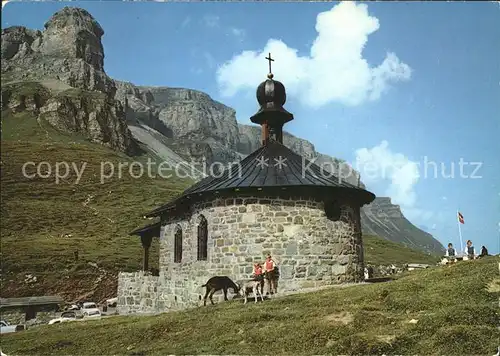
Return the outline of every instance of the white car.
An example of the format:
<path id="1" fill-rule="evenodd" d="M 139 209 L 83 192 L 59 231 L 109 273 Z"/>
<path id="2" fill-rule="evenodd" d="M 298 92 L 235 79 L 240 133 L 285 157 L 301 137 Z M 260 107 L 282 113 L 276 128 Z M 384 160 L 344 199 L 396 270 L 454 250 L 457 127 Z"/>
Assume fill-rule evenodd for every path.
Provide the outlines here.
<path id="1" fill-rule="evenodd" d="M 73 311 L 66 311 L 68 312 L 63 312 L 59 318 L 56 318 L 49 321 L 48 324 L 50 325 L 62 323 L 64 322 L 75 321 L 77 320 L 77 316 L 75 312 Z"/>
<path id="2" fill-rule="evenodd" d="M 81 310 L 82 313 L 85 318 L 90 318 L 88 317 L 96 318 L 101 317 L 101 313 L 99 309 L 95 303 L 91 302 L 85 302 L 82 307 Z"/>
<path id="3" fill-rule="evenodd" d="M 1 320 L 0 323 L 0 333 L 3 334 L 17 332 L 25 330 L 27 328 L 23 325 L 10 325 L 7 321 L 3 320 Z"/>

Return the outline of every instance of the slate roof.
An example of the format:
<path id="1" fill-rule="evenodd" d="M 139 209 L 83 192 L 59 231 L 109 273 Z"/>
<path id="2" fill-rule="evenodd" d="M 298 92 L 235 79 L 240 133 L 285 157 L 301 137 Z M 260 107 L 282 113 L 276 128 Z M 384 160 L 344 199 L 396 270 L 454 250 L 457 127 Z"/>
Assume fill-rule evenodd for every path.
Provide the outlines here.
<path id="1" fill-rule="evenodd" d="M 271 140 L 269 143 L 255 151 L 237 164 L 232 165 L 229 169 L 226 169 L 220 177 L 207 177 L 185 190 L 181 196 L 172 202 L 150 212 L 145 216 L 157 216 L 162 212 L 173 208 L 178 204 L 186 200 L 192 196 L 210 192 L 215 193 L 228 190 L 237 191 L 241 189 L 310 187 L 320 187 L 353 191 L 360 196 L 362 203 L 367 204 L 374 200 L 375 195 L 363 189 L 353 185 L 321 170 L 319 166 L 307 160 L 279 142 Z"/>
<path id="2" fill-rule="evenodd" d="M 155 222 L 157 223 L 147 225 L 143 227 L 137 229 L 128 234 L 131 235 L 137 235 L 141 236 L 142 235 L 149 234 L 154 236 L 158 236 L 160 235 L 161 227 L 161 222 Z"/>
<path id="3" fill-rule="evenodd" d="M 64 301 L 61 297 L 57 296 L 40 296 L 38 297 L 33 297 L 11 298 L 0 298 L 0 308 L 11 308 L 31 306 L 42 306 L 60 304 L 64 303 Z"/>

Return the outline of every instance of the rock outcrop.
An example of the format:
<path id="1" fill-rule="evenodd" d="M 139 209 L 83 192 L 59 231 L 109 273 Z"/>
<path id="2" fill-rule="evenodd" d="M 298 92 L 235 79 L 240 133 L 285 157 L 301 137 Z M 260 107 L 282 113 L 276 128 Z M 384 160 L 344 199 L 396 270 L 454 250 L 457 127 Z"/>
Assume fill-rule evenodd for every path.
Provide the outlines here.
<path id="1" fill-rule="evenodd" d="M 104 31 L 94 18 L 84 9 L 66 7 L 54 14 L 45 25 L 45 31 L 36 31 L 17 26 L 2 29 L 2 109 L 8 108 L 15 112 L 21 111 L 25 109 L 37 114 L 42 119 L 61 131 L 81 134 L 92 141 L 132 155 L 140 152 L 139 147 L 127 126 L 125 109 L 120 101 L 114 99 L 116 88 L 114 81 L 104 73 L 104 52 L 101 40 Z"/>
<path id="2" fill-rule="evenodd" d="M 80 59 L 98 71 L 104 71 L 104 50 L 101 41 L 104 32 L 100 25 L 87 11 L 80 9 L 65 7 L 54 15 L 45 25 L 45 29 L 40 40 L 39 49 L 43 55 L 55 57 Z"/>
<path id="3" fill-rule="evenodd" d="M 31 30 L 24 27 L 18 26 L 14 26 L 2 30 L 1 56 L 2 60 L 10 60 L 17 56 L 18 58 L 27 56 L 33 52 L 31 48 L 32 45 L 35 40 L 41 37 L 41 32 L 39 31 Z"/>
<path id="4" fill-rule="evenodd" d="M 55 92 L 41 82 L 20 82 L 3 85 L 1 89 L 2 110 L 8 109 L 15 113 L 25 111 L 33 113 L 37 118 L 49 124 L 61 132 L 79 134 L 93 142 L 98 143 L 113 149 L 132 155 L 136 154 L 140 151 L 127 126 L 125 120 L 120 119 L 125 116 L 123 107 L 119 101 L 109 99 L 105 94 L 97 92 L 88 92 L 73 88 Z"/>
<path id="5" fill-rule="evenodd" d="M 399 206 L 391 203 L 391 199 L 387 197 L 377 197 L 371 204 L 363 207 L 361 213 L 362 230 L 364 234 L 375 235 L 380 236 L 392 241 L 400 243 L 414 249 L 421 250 L 431 253 L 444 253 L 444 248 L 432 235 L 420 229 L 414 225 L 404 217 Z"/>
<path id="6" fill-rule="evenodd" d="M 215 160 L 226 163 L 240 159 L 241 155 L 235 150 L 238 144 L 238 128 L 234 110 L 213 100 L 206 94 L 195 90 L 187 89 L 163 87 L 143 87 L 120 81 L 116 81 L 117 91 L 115 98 L 127 106 L 127 120 L 130 126 L 147 125 L 169 138 L 176 138 L 170 147 L 180 155 L 185 155 L 188 160 L 198 161 L 202 154 L 208 154 L 206 159 L 209 164 Z"/>
<path id="7" fill-rule="evenodd" d="M 101 38 L 104 32 L 100 26 L 86 10 L 75 8 L 66 7 L 55 13 L 45 25 L 45 31 L 33 31 L 20 26 L 10 27 L 2 30 L 2 80 L 38 80 L 55 79 L 73 87 L 91 91 L 100 91 L 114 98 L 116 88 L 114 82 L 106 74 L 103 67 L 104 53 L 101 42 Z"/>

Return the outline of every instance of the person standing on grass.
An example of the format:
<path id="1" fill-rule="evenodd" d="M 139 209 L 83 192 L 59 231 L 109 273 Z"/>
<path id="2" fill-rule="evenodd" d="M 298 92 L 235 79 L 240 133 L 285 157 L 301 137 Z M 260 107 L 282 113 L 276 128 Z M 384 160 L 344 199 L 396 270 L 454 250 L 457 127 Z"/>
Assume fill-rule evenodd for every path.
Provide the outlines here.
<path id="1" fill-rule="evenodd" d="M 256 281 L 260 282 L 261 295 L 263 293 L 264 285 L 264 272 L 262 267 L 260 263 L 256 263 L 254 264 L 253 275 L 253 280 Z"/>
<path id="2" fill-rule="evenodd" d="M 269 294 L 273 294 L 276 292 L 277 266 L 275 262 L 272 258 L 270 254 L 266 256 L 266 260 L 264 266 L 265 277 L 268 281 L 269 289 Z"/>

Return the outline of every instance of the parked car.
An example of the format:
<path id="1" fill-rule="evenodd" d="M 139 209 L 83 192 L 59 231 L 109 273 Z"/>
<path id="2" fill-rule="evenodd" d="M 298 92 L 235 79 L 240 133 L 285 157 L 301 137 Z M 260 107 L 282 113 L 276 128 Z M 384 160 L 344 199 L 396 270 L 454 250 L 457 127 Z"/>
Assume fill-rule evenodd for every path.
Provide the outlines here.
<path id="1" fill-rule="evenodd" d="M 81 311 L 84 317 L 101 317 L 101 313 L 96 303 L 90 302 L 84 302 Z"/>
<path id="2" fill-rule="evenodd" d="M 22 331 L 26 329 L 25 325 L 10 325 L 7 321 L 3 320 L 0 320 L 0 334 L 3 334 L 17 332 Z"/>
<path id="3" fill-rule="evenodd" d="M 57 318 L 50 320 L 48 324 L 51 325 L 65 322 L 74 321 L 78 320 L 79 319 L 77 314 L 73 311 L 67 311 L 60 314 L 62 315 L 58 318 Z"/>
<path id="4" fill-rule="evenodd" d="M 116 308 L 117 304 L 117 302 L 118 298 L 116 297 L 106 300 L 106 302 L 107 306 L 112 308 Z"/>

